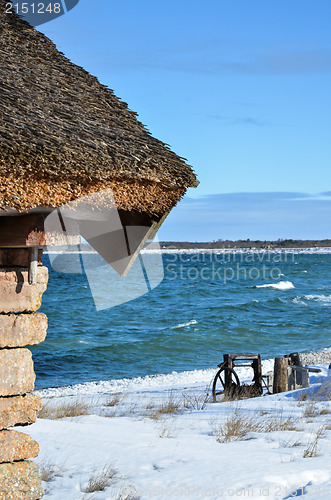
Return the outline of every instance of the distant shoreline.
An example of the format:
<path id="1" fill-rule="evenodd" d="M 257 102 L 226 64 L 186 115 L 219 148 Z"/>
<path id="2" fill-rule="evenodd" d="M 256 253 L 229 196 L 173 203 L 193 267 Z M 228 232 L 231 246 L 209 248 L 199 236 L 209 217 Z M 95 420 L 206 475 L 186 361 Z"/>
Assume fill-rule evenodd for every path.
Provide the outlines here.
<path id="1" fill-rule="evenodd" d="M 146 248 L 141 251 L 144 253 L 189 253 L 197 253 L 201 252 L 206 253 L 222 253 L 226 254 L 233 253 L 257 253 L 272 252 L 277 253 L 282 252 L 297 253 L 326 253 L 331 253 L 331 247 L 308 247 L 268 248 L 242 248 L 238 247 L 230 248 L 213 248 L 197 247 L 195 246 L 182 248 L 170 247 L 165 247 L 156 245 L 155 247 Z M 73 254 L 98 254 L 94 249 L 88 249 L 83 246 L 81 250 L 77 250 L 74 246 L 72 249 L 68 248 L 64 249 L 60 247 L 58 249 L 46 250 L 44 251 L 44 255 Z"/>
<path id="2" fill-rule="evenodd" d="M 221 249 L 225 250 L 234 249 L 266 250 L 275 249 L 302 249 L 327 248 L 331 248 L 331 239 L 315 240 L 280 239 L 278 240 L 253 240 L 248 239 L 244 240 L 220 240 L 209 242 L 189 242 L 185 241 L 181 242 L 171 241 L 160 241 L 160 248 L 189 249 L 197 249 L 201 248 L 206 249 Z"/>
<path id="3" fill-rule="evenodd" d="M 154 251 L 161 249 L 162 253 L 177 251 L 191 251 L 195 252 L 202 251 L 202 252 L 215 251 L 231 252 L 236 251 L 284 251 L 288 250 L 295 251 L 305 251 L 310 253 L 314 251 L 324 251 L 326 253 L 331 252 L 331 239 L 319 240 L 307 240 L 281 239 L 276 241 L 262 240 L 248 240 L 219 240 L 211 242 L 190 242 L 184 241 L 180 242 L 172 241 L 167 241 L 153 242 L 148 244 L 148 250 L 146 247 L 142 250 L 145 252 Z M 79 250 L 74 246 L 60 247 L 44 251 L 44 254 L 74 253 L 87 254 L 97 253 L 88 243 L 82 243 Z"/>

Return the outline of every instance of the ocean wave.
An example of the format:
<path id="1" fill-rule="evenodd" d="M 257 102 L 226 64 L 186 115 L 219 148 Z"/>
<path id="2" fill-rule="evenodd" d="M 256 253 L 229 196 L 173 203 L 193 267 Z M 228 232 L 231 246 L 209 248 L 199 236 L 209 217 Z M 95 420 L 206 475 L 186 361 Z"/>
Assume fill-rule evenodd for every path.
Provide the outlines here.
<path id="1" fill-rule="evenodd" d="M 307 307 L 307 303 L 304 301 L 302 297 L 298 296 L 299 297 L 295 297 L 292 301 L 294 304 L 298 305 L 302 305 Z"/>
<path id="2" fill-rule="evenodd" d="M 295 288 L 295 287 L 291 281 L 282 281 L 278 283 L 273 283 L 261 285 L 257 285 L 253 287 L 255 288 L 272 288 L 280 290 L 287 290 Z"/>
<path id="3" fill-rule="evenodd" d="M 310 301 L 310 300 L 312 301 L 319 302 L 325 305 L 331 305 L 331 295 L 305 295 L 304 298 L 305 300 Z"/>
<path id="4" fill-rule="evenodd" d="M 196 325 L 198 323 L 195 319 L 193 320 L 192 320 L 186 323 L 182 323 L 177 325 L 171 328 L 173 329 L 177 329 L 187 327 L 192 325 Z"/>
<path id="5" fill-rule="evenodd" d="M 294 304 L 306 306 L 307 307 L 310 301 L 320 303 L 327 306 L 331 304 L 331 295 L 325 295 L 321 294 L 323 295 L 311 295 L 299 296 L 295 297 L 292 301 Z"/>
<path id="6" fill-rule="evenodd" d="M 233 310 L 237 312 L 246 311 L 251 311 L 252 309 L 263 310 L 267 308 L 272 309 L 280 304 L 284 304 L 284 300 L 280 297 L 275 295 L 271 298 L 266 297 L 262 300 L 252 300 L 242 303 L 233 305 L 223 306 L 228 310 Z M 251 287 L 254 288 L 256 287 Z"/>

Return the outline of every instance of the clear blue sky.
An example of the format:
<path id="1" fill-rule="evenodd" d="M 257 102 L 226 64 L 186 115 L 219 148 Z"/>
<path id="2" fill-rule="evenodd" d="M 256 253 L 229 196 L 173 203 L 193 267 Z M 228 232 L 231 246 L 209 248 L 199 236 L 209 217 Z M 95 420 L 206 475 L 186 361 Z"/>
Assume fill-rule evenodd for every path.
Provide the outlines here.
<path id="1" fill-rule="evenodd" d="M 194 241 L 234 238 L 331 238 L 331 4 L 330 0 L 248 0 L 169 0 L 165 1 L 135 0 L 81 0 L 75 8 L 60 18 L 39 27 L 73 62 L 82 66 L 111 88 L 139 114 L 139 118 L 156 137 L 170 144 L 176 153 L 186 158 L 198 175 L 201 184 L 196 190 L 190 189 L 184 199 L 171 213 L 160 232 L 160 238 L 167 240 L 187 239 Z"/>

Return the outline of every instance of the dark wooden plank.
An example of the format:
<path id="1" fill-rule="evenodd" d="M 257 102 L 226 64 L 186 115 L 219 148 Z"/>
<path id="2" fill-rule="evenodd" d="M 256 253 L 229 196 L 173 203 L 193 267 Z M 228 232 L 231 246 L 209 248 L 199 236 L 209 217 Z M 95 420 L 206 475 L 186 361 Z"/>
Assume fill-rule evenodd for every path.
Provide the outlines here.
<path id="1" fill-rule="evenodd" d="M 295 366 L 291 366 L 292 369 L 296 371 L 307 371 L 315 373 L 319 373 L 323 370 L 317 368 L 313 368 L 306 366 L 299 366 L 293 365 Z"/>
<path id="2" fill-rule="evenodd" d="M 80 239 L 78 234 L 74 235 L 67 235 L 66 233 L 54 232 L 46 234 L 44 228 L 45 215 L 35 215 L 3 216 L 0 217 L 0 248 L 13 248 L 36 247 L 57 246 L 74 245 L 80 243 Z"/>
<path id="3" fill-rule="evenodd" d="M 0 267 L 11 267 L 16 266 L 25 268 L 29 268 L 30 258 L 30 248 L 18 248 L 14 249 L 10 248 L 0 249 Z M 43 250 L 39 248 L 38 255 L 38 265 L 42 265 L 42 256 Z"/>

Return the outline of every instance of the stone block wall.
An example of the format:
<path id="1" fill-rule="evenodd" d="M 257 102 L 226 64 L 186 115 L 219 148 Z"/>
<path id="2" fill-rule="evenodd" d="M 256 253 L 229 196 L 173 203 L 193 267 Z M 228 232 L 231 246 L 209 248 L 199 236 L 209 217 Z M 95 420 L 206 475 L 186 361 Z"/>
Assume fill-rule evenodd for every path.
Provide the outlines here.
<path id="1" fill-rule="evenodd" d="M 39 445 L 27 434 L 8 429 L 20 425 L 28 425 L 36 422 L 36 412 L 41 409 L 41 401 L 39 397 L 30 393 L 34 390 L 35 376 L 33 362 L 31 353 L 27 346 L 40 343 L 45 339 L 47 327 L 47 318 L 44 314 L 35 312 L 40 308 L 43 293 L 47 288 L 48 272 L 46 267 L 38 266 L 36 283 L 30 285 L 28 275 L 29 249 L 12 250 L 8 249 L 0 251 L 0 486 L 0 500 L 39 500 L 43 494 L 37 466 L 31 459 L 37 456 L 39 451 Z"/>

